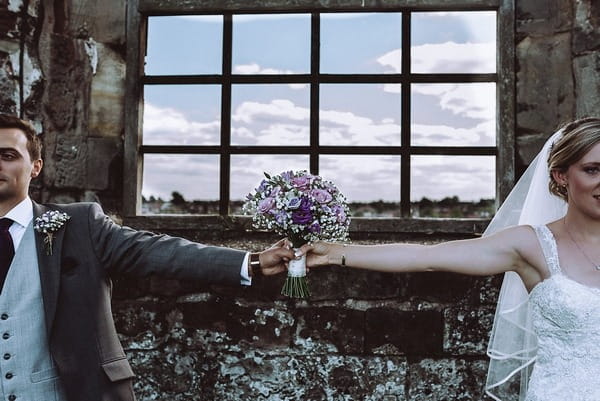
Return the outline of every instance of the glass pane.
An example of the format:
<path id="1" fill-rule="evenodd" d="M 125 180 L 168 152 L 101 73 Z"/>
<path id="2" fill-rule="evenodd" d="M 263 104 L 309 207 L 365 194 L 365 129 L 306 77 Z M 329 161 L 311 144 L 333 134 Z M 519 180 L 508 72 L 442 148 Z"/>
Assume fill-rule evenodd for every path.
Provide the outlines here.
<path id="1" fill-rule="evenodd" d="M 143 214 L 171 213 L 182 214 L 219 214 L 219 155 L 145 154 L 144 159 L 142 194 L 143 198 L 142 209 Z"/>
<path id="2" fill-rule="evenodd" d="M 374 146 L 400 146 L 401 97 L 399 84 L 325 84 L 320 86 L 320 110 L 319 114 L 320 126 L 320 145 L 345 146 L 369 145 Z"/>
<path id="3" fill-rule="evenodd" d="M 401 42 L 402 20 L 401 13 L 322 13 L 321 18 L 321 24 L 320 73 L 397 73 L 401 72 Z"/>
<path id="4" fill-rule="evenodd" d="M 416 12 L 411 14 L 411 72 L 416 73 L 496 73 L 496 11 L 476 11 L 474 12 Z"/>
<path id="5" fill-rule="evenodd" d="M 223 16 L 161 16 L 148 18 L 147 55 L 146 54 L 145 74 L 150 75 L 218 74 L 222 73 L 222 46 Z"/>
<path id="6" fill-rule="evenodd" d="M 148 145 L 218 145 L 220 140 L 221 88 L 217 85 L 147 85 L 144 89 L 143 138 L 143 144 Z"/>
<path id="7" fill-rule="evenodd" d="M 367 156 L 357 155 L 320 156 L 320 175 L 325 179 L 332 181 L 345 196 L 350 204 L 351 213 L 353 217 L 374 217 L 379 216 L 400 217 L 400 156 L 387 156 L 371 155 Z"/>
<path id="8" fill-rule="evenodd" d="M 495 157 L 491 156 L 412 156 L 411 161 L 411 212 L 413 216 L 445 217 L 490 217 L 494 212 L 495 186 Z"/>
<path id="9" fill-rule="evenodd" d="M 233 145 L 308 145 L 310 138 L 309 132 L 310 120 L 309 104 L 310 94 L 308 87 L 300 87 L 289 85 L 265 85 L 232 85 L 232 104 L 231 141 Z"/>
<path id="10" fill-rule="evenodd" d="M 411 144 L 417 146 L 496 146 L 496 83 L 468 83 L 466 84 L 412 84 Z"/>
<path id="11" fill-rule="evenodd" d="M 230 200 L 231 198 L 230 211 L 231 214 L 242 214 L 241 209 L 246 195 L 254 191 L 265 177 L 265 172 L 271 175 L 276 175 L 282 172 L 292 170 L 309 170 L 309 159 L 308 155 L 231 155 L 231 181 Z"/>
<path id="12" fill-rule="evenodd" d="M 310 69 L 310 45 L 311 19 L 310 14 L 273 14 L 269 15 L 233 15 L 232 73 L 237 74 L 279 74 L 308 73 Z"/>

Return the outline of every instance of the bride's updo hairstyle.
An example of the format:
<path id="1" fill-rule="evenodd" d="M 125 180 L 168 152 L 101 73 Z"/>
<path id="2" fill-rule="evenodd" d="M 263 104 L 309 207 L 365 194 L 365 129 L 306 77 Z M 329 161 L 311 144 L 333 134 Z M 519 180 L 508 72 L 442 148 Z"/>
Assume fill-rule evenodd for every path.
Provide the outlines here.
<path id="1" fill-rule="evenodd" d="M 563 199 L 564 201 L 568 201 L 567 188 L 558 184 L 550 172 L 556 170 L 562 172 L 566 172 L 569 167 L 577 162 L 589 152 L 593 146 L 600 142 L 600 118 L 589 117 L 573 121 L 567 124 L 561 129 L 563 133 L 559 139 L 553 144 L 548 157 L 548 165 L 550 174 L 549 189 L 551 193 Z"/>

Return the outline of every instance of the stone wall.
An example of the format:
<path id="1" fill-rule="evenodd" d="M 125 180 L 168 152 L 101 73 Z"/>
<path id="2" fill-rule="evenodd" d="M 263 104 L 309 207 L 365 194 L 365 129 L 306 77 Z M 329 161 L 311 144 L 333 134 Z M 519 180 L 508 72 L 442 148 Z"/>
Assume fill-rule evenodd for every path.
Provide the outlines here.
<path id="1" fill-rule="evenodd" d="M 396 275 L 327 268 L 310 273 L 313 296 L 310 301 L 292 301 L 278 295 L 284 277 L 257 280 L 251 288 L 231 288 L 158 279 L 118 278 L 115 283 L 114 309 L 121 338 L 137 374 L 136 391 L 140 400 L 484 400 L 481 390 L 487 366 L 485 348 L 501 277 L 479 278 L 445 274 L 412 274 Z M 99 200 L 107 210 L 117 213 L 121 210 L 124 121 L 125 0 L 0 0 L 0 111 L 18 113 L 34 121 L 43 133 L 45 165 L 42 179 L 35 182 L 32 194 L 37 201 Z M 516 0 L 516 102 L 517 172 L 523 170 L 549 134 L 562 122 L 600 111 L 600 8 L 594 0 Z M 205 242 L 260 251 L 276 238 L 244 234 L 215 235 L 197 231 L 172 231 L 178 235 Z M 380 243 L 401 240 L 428 243 L 449 239 L 438 235 L 420 236 L 391 235 L 359 238 L 357 242 Z"/>

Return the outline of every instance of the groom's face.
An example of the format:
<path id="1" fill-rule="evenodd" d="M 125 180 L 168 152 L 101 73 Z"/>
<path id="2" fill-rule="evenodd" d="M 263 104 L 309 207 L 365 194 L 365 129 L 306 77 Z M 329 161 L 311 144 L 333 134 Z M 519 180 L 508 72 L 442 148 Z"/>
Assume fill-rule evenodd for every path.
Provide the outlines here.
<path id="1" fill-rule="evenodd" d="M 15 205 L 27 196 L 29 184 L 32 178 L 37 177 L 41 171 L 42 165 L 41 159 L 32 161 L 27 148 L 27 138 L 21 130 L 16 128 L 0 128 L 0 203 Z"/>

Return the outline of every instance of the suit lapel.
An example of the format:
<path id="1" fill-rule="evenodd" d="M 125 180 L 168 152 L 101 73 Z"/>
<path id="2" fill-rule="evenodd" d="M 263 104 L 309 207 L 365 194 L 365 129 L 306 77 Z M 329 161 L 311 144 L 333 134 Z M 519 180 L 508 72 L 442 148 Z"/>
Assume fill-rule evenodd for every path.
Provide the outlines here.
<path id="1" fill-rule="evenodd" d="M 60 272 L 62 243 L 66 226 L 60 229 L 54 234 L 52 244 L 52 255 L 48 254 L 45 242 L 45 236 L 41 233 L 35 232 L 35 241 L 38 259 L 38 264 L 46 322 L 46 326 L 49 339 L 56 310 L 60 279 Z M 33 202 L 34 219 L 51 209 L 43 205 Z"/>

